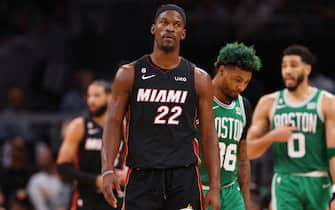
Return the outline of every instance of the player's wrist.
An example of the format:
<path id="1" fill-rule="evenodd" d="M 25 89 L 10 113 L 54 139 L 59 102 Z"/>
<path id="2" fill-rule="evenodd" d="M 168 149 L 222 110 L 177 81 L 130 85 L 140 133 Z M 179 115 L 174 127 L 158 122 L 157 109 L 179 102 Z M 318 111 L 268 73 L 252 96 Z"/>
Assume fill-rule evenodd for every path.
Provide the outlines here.
<path id="1" fill-rule="evenodd" d="M 331 188 L 332 197 L 331 198 L 329 202 L 329 206 L 330 208 L 331 204 L 335 199 L 335 184 L 333 184 Z"/>
<path id="2" fill-rule="evenodd" d="M 107 176 L 110 175 L 115 174 L 115 170 L 113 169 L 107 169 L 109 170 L 105 170 L 104 173 L 103 171 L 101 175 L 103 179 L 106 175 Z"/>
<path id="3" fill-rule="evenodd" d="M 332 196 L 330 201 L 333 202 L 331 201 L 335 200 L 335 184 L 333 184 L 331 188 L 331 190 Z"/>
<path id="4" fill-rule="evenodd" d="M 210 190 L 220 190 L 221 189 L 220 185 L 211 185 L 210 188 Z"/>
<path id="5" fill-rule="evenodd" d="M 272 143 L 276 142 L 278 138 L 277 139 L 277 135 L 276 130 L 271 130 L 266 136 L 268 137 L 264 139 L 266 140 L 266 141 L 272 144 Z"/>
<path id="6" fill-rule="evenodd" d="M 99 177 L 102 175 L 97 175 L 95 178 L 95 186 L 98 190 L 99 188 Z"/>

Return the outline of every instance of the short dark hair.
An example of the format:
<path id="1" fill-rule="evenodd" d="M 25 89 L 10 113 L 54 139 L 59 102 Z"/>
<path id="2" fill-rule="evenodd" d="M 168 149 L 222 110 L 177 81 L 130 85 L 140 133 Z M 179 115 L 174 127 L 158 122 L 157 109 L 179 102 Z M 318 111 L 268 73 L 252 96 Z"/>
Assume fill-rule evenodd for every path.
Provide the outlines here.
<path id="1" fill-rule="evenodd" d="M 160 6 L 157 10 L 155 14 L 154 21 L 156 22 L 157 19 L 160 14 L 168 10 L 173 10 L 179 13 L 183 19 L 184 23 L 184 26 L 186 26 L 186 15 L 184 9 L 178 6 L 179 5 L 171 4 L 164 4 Z"/>
<path id="2" fill-rule="evenodd" d="M 261 62 L 260 58 L 256 55 L 256 51 L 255 50 L 252 46 L 248 47 L 243 43 L 233 42 L 235 43 L 229 43 L 223 47 L 221 49 L 214 65 L 217 70 L 220 65 L 232 66 L 236 66 L 240 68 L 251 72 L 258 71 L 260 70 L 261 66 Z"/>
<path id="3" fill-rule="evenodd" d="M 111 83 L 105 80 L 95 80 L 90 84 L 93 85 L 100 86 L 104 88 L 105 93 L 107 93 L 107 94 L 112 92 L 112 90 Z"/>
<path id="4" fill-rule="evenodd" d="M 295 44 L 288 46 L 283 52 L 283 56 L 288 55 L 296 55 L 300 56 L 302 61 L 307 64 L 313 65 L 315 61 L 315 58 L 313 54 L 306 46 Z"/>

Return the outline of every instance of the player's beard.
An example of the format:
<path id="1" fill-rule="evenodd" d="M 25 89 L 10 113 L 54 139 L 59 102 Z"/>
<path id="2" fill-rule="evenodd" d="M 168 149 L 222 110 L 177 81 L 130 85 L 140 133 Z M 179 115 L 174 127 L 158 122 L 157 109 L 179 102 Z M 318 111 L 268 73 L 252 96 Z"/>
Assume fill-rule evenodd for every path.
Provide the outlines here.
<path id="1" fill-rule="evenodd" d="M 163 37 L 161 41 L 161 42 L 158 43 L 159 50 L 160 48 L 163 52 L 168 53 L 173 52 L 176 48 L 176 46 L 177 48 L 176 43 L 164 43 Z"/>
<path id="2" fill-rule="evenodd" d="M 168 46 L 162 45 L 160 45 L 160 49 L 166 53 L 169 53 L 174 51 L 175 49 L 175 45 Z"/>
<path id="3" fill-rule="evenodd" d="M 99 107 L 94 111 L 90 111 L 90 115 L 93 117 L 99 117 L 106 113 L 107 109 L 107 103 L 105 103 L 105 104 Z"/>
<path id="4" fill-rule="evenodd" d="M 221 88 L 221 90 L 224 94 L 226 98 L 229 102 L 231 102 L 237 99 L 238 97 L 238 95 L 232 95 L 231 93 L 233 92 L 229 87 L 228 85 L 223 85 Z"/>
<path id="5" fill-rule="evenodd" d="M 296 83 L 294 86 L 287 86 L 285 87 L 289 90 L 287 91 L 291 91 L 291 92 L 296 90 L 299 86 L 304 80 L 304 74 L 300 74 L 297 78 Z"/>
<path id="6" fill-rule="evenodd" d="M 237 99 L 238 99 L 238 95 L 226 95 L 227 99 L 232 102 L 233 101 Z"/>

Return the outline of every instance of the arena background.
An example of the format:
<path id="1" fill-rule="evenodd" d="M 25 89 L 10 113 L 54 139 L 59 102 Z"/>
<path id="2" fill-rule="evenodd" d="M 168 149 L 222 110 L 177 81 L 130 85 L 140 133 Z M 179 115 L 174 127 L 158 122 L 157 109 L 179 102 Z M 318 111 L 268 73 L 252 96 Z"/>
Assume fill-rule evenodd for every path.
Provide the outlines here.
<path id="1" fill-rule="evenodd" d="M 262 72 L 256 73 L 245 94 L 254 106 L 260 96 L 282 87 L 280 72 L 281 52 L 287 46 L 294 43 L 307 45 L 315 54 L 317 59 L 311 79 L 314 85 L 335 92 L 334 56 L 335 38 L 335 1 L 331 0 L 191 0 L 160 1 L 138 0 L 0 0 L 0 126 L 1 168 L 7 168 L 10 161 L 8 143 L 19 136 L 27 143 L 28 161 L 31 166 L 35 166 L 34 154 L 36 145 L 42 142 L 50 146 L 56 156 L 61 139 L 61 128 L 65 121 L 85 111 L 83 93 L 88 82 L 95 78 L 112 80 L 118 66 L 151 52 L 153 40 L 149 30 L 152 23 L 155 10 L 160 3 L 176 3 L 185 9 L 187 16 L 187 38 L 182 44 L 182 55 L 212 74 L 213 64 L 220 48 L 228 42 L 238 41 L 254 46 L 263 63 Z M 253 162 L 253 188 L 260 196 L 261 200 L 267 196 L 271 177 L 271 155 L 267 154 L 263 159 Z"/>

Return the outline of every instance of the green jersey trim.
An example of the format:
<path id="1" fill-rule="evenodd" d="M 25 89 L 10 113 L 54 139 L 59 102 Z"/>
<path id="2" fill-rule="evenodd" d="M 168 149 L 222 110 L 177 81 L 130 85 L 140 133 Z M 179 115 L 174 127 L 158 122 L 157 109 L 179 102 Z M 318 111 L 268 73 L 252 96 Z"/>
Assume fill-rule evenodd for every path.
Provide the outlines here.
<path id="1" fill-rule="evenodd" d="M 318 92 L 316 88 L 313 87 L 313 92 L 308 98 L 303 101 L 299 103 L 292 103 L 292 102 L 288 100 L 287 93 L 288 95 L 288 90 L 286 89 L 283 90 L 283 99 L 286 104 L 291 107 L 295 108 L 299 108 L 304 106 L 311 101 Z"/>
<path id="2" fill-rule="evenodd" d="M 246 117 L 245 110 L 245 106 L 243 102 L 243 97 L 239 95 L 239 98 L 238 99 L 240 104 L 241 112 L 243 120 L 243 129 L 245 129 L 246 125 Z"/>
<path id="3" fill-rule="evenodd" d="M 244 106 L 245 106 L 243 102 L 243 97 L 240 95 L 239 95 L 237 100 L 239 101 L 239 105 L 241 113 L 243 120 L 243 128 L 245 128 L 246 124 L 246 117 L 245 110 Z M 226 104 L 222 102 L 217 98 L 214 96 L 213 100 L 221 107 L 229 110 L 235 108 L 236 102 L 236 100 L 232 101 L 232 103 L 228 104 Z M 213 110 L 217 108 L 218 107 L 213 106 Z"/>
<path id="4" fill-rule="evenodd" d="M 319 92 L 318 89 L 313 87 L 313 94 L 310 95 L 306 100 L 301 103 L 298 104 L 292 103 L 288 100 L 287 95 L 288 90 L 286 89 L 280 90 L 275 93 L 276 94 L 275 99 L 272 105 L 269 118 L 271 122 L 270 125 L 272 128 L 273 126 L 272 120 L 276 110 L 279 98 L 284 100 L 284 103 L 293 108 L 298 108 L 303 107 L 311 101 L 318 93 Z M 320 97 L 318 97 L 317 104 L 317 109 L 316 107 L 317 113 L 321 121 L 324 122 L 324 117 L 322 111 L 322 100 L 325 94 L 330 94 L 326 91 L 322 90 L 320 90 Z"/>
<path id="5" fill-rule="evenodd" d="M 324 95 L 330 94 L 330 93 L 324 90 L 319 90 L 321 91 L 319 99 L 317 102 L 317 110 L 318 116 L 319 116 L 321 121 L 324 122 L 324 116 L 322 112 L 322 99 L 326 96 Z"/>
<path id="6" fill-rule="evenodd" d="M 236 180 L 233 181 L 225 185 L 222 185 L 220 188 L 222 189 L 227 188 L 233 185 L 234 183 L 235 185 Z M 202 185 L 202 189 L 205 190 L 210 190 L 210 187 L 207 185 Z"/>
<path id="7" fill-rule="evenodd" d="M 217 98 L 214 96 L 213 100 L 220 106 L 226 109 L 233 109 L 235 106 L 235 101 L 236 100 L 232 101 L 232 103 L 228 104 L 226 104 L 222 102 Z M 215 108 L 214 106 L 213 109 Z"/>
<path id="8" fill-rule="evenodd" d="M 276 110 L 276 104 L 278 104 L 278 101 L 280 97 L 280 91 L 276 91 L 275 94 L 275 98 L 271 106 L 270 117 L 269 115 L 270 124 L 270 128 L 274 127 L 273 122 L 274 115 Z"/>

